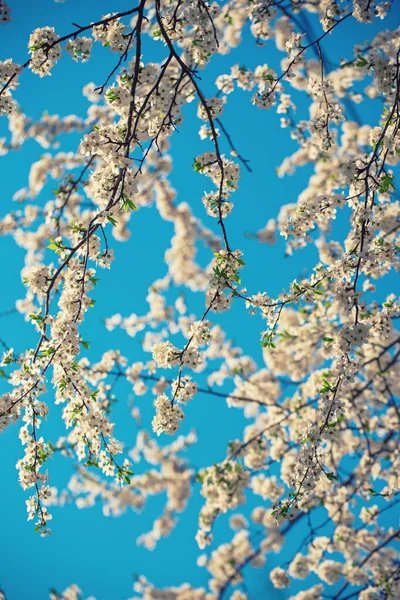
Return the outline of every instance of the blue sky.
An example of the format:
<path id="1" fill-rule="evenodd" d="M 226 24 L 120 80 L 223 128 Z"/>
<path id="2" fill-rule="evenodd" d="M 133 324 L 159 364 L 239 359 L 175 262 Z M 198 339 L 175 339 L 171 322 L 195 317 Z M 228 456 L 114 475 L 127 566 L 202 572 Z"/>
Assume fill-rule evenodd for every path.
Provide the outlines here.
<path id="1" fill-rule="evenodd" d="M 60 590 L 74 582 L 98 600 L 121 600 L 132 595 L 133 573 L 144 574 L 157 585 L 164 586 L 188 581 L 194 585 L 207 585 L 207 572 L 195 566 L 198 549 L 194 539 L 201 500 L 196 487 L 187 511 L 180 518 L 176 530 L 151 553 L 135 546 L 135 538 L 151 528 L 153 518 L 160 510 L 162 499 L 152 499 L 141 516 L 130 511 L 120 518 L 104 518 L 100 505 L 86 511 L 70 506 L 53 510 L 52 537 L 40 538 L 26 520 L 25 501 L 27 494 L 19 487 L 15 465 L 22 452 L 17 429 L 14 425 L 0 437 L 0 449 L 5 457 L 0 466 L 2 489 L 0 496 L 1 530 L 0 551 L 0 583 L 10 600 L 45 600 L 50 586 Z M 311 170 L 303 167 L 294 177 L 276 178 L 275 169 L 296 148 L 287 131 L 281 131 L 276 111 L 259 111 L 250 104 L 249 93 L 240 90 L 229 97 L 223 120 L 241 154 L 251 160 L 252 175 L 241 169 L 240 189 L 234 195 L 235 209 L 226 222 L 231 247 L 244 250 L 246 265 L 242 278 L 248 288 L 276 295 L 317 261 L 316 251 L 309 247 L 290 258 L 284 258 L 284 246 L 281 241 L 275 246 L 260 245 L 245 236 L 245 232 L 255 232 L 276 215 L 281 205 L 294 201 L 304 188 Z M 115 313 L 125 316 L 146 312 L 145 296 L 148 286 L 157 278 L 164 275 L 163 255 L 172 232 L 171 224 L 161 222 L 154 207 L 136 212 L 131 221 L 132 238 L 124 244 L 114 243 L 116 259 L 110 272 L 103 272 L 96 293 L 96 310 L 89 315 L 83 329 L 84 337 L 92 342 L 91 359 L 96 360 L 109 348 L 119 349 L 131 362 L 144 358 L 139 342 L 118 331 L 107 333 L 101 319 Z M 15 95 L 27 115 L 38 118 L 44 110 L 61 115 L 84 113 L 89 105 L 80 90 L 88 82 L 102 83 L 115 62 L 117 56 L 96 47 L 92 60 L 84 65 L 76 65 L 66 54 L 49 77 L 41 79 L 27 71 L 20 77 L 21 85 Z M 23 0 L 10 0 L 14 22 L 1 28 L 0 60 L 9 57 L 18 63 L 26 61 L 28 37 L 35 27 L 53 25 L 60 36 L 72 30 L 71 23 L 87 24 L 110 11 L 110 2 L 69 0 L 62 4 L 41 0 L 40 4 Z M 195 428 L 199 436 L 198 445 L 189 453 L 194 465 L 202 466 L 223 459 L 228 440 L 239 436 L 244 422 L 241 413 L 227 408 L 222 399 L 198 395 L 187 409 L 183 432 Z M 204 217 L 201 195 L 210 183 L 190 169 L 193 157 L 210 148 L 198 136 L 199 121 L 195 117 L 195 106 L 190 106 L 186 112 L 183 128 L 172 138 L 174 170 L 171 180 L 178 193 L 178 201 L 187 201 L 196 216 Z M 243 44 L 229 55 L 214 57 L 208 72 L 203 74 L 201 85 L 207 96 L 213 95 L 215 77 L 238 62 L 250 68 L 266 63 L 279 71 L 280 55 L 270 43 L 259 49 L 247 34 Z M 29 140 L 22 150 L 2 157 L 2 179 L 1 216 L 16 208 L 11 197 L 17 189 L 26 185 L 30 164 L 45 152 L 34 142 Z M 24 253 L 11 238 L 0 238 L 3 281 L 7 281 L 0 297 L 0 313 L 12 307 L 24 294 L 19 272 L 23 264 Z M 219 320 L 227 329 L 231 338 L 262 365 L 262 357 L 258 342 L 262 323 L 258 317 L 250 317 L 240 304 Z M 389 27 L 389 22 L 364 28 L 349 19 L 341 26 L 340 49 L 334 39 L 327 39 L 322 46 L 335 60 L 351 56 L 352 43 L 365 40 L 381 27 Z M 1 320 L 1 338 L 19 352 L 35 343 L 36 333 L 18 314 Z M 285 552 L 280 556 L 269 555 L 266 569 L 252 571 L 248 579 L 252 598 L 286 598 L 288 593 L 270 589 L 266 572 L 288 559 Z M 119 401 L 115 408 L 116 436 L 131 447 L 137 431 L 128 417 L 129 388 L 121 383 L 115 392 Z M 49 466 L 52 483 L 64 487 L 73 469 L 68 461 L 58 458 Z M 49 395 L 51 423 L 42 428 L 52 441 L 61 433 L 60 407 L 54 406 Z M 148 430 L 153 413 L 152 397 L 151 393 L 138 400 Z M 379 120 L 379 109 L 368 104 L 358 110 L 363 121 Z M 227 541 L 230 535 L 225 517 L 216 526 L 216 539 Z M 203 300 L 191 294 L 188 308 L 201 314 Z M 78 137 L 61 138 L 61 149 L 74 149 Z M 123 0 L 112 3 L 112 11 L 127 10 L 132 4 Z M 160 54 L 160 49 L 146 51 L 144 59 L 156 60 Z M 399 12 L 394 11 L 389 18 L 391 28 L 399 24 Z M 39 203 L 45 202 L 52 187 L 50 183 L 39 198 Z M 213 219 L 204 216 L 205 226 L 217 230 Z M 306 115 L 307 105 L 302 99 L 298 113 Z M 389 280 L 380 291 L 381 297 L 391 288 Z M 5 120 L 0 125 L 0 136 L 4 134 Z M 202 251 L 199 257 L 206 262 L 207 255 Z M 306 532 L 299 527 L 296 536 Z"/>

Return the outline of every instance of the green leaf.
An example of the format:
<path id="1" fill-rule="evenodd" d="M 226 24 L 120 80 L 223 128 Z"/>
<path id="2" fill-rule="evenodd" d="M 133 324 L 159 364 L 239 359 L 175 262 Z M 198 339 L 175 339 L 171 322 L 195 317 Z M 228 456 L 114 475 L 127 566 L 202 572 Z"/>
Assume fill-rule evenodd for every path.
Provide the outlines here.
<path id="1" fill-rule="evenodd" d="M 284 339 L 296 339 L 297 337 L 297 336 L 290 334 L 288 331 L 284 330 L 277 335 L 279 335 Z"/>
<path id="2" fill-rule="evenodd" d="M 59 254 L 60 250 L 64 249 L 64 245 L 62 243 L 50 238 L 50 244 L 48 244 L 47 248 L 55 251 Z"/>
<path id="3" fill-rule="evenodd" d="M 65 388 L 66 390 L 67 382 L 65 380 L 61 380 L 58 387 L 59 391 L 61 391 L 62 392 Z"/>
<path id="4" fill-rule="evenodd" d="M 29 315 L 29 318 L 34 321 L 41 323 L 43 322 L 43 316 L 40 316 L 42 315 L 32 313 L 32 314 Z"/>
<path id="5" fill-rule="evenodd" d="M 395 191 L 396 191 L 396 189 L 393 183 L 394 178 L 394 174 L 386 174 L 381 178 L 380 183 L 378 190 L 381 193 L 386 193 L 388 192 L 390 187 Z"/>
<path id="6" fill-rule="evenodd" d="M 107 218 L 110 223 L 114 226 L 118 225 L 117 224 L 117 222 L 112 216 L 108 215 Z"/>
<path id="7" fill-rule="evenodd" d="M 137 210 L 137 208 L 133 201 L 125 195 L 123 193 L 122 198 L 123 201 L 122 208 L 124 211 L 125 212 L 129 212 L 130 208 L 132 210 Z"/>
<path id="8" fill-rule="evenodd" d="M 50 348 L 43 350 L 41 354 L 45 357 L 51 357 L 54 353 L 55 352 L 55 348 L 54 347 L 50 347 Z"/>
<path id="9" fill-rule="evenodd" d="M 106 95 L 107 98 L 110 102 L 111 103 L 119 99 L 119 97 L 112 88 L 111 88 L 107 90 Z"/>
<path id="10" fill-rule="evenodd" d="M 193 161 L 192 167 L 195 173 L 196 172 L 203 172 L 204 167 L 194 158 Z"/>
<path id="11" fill-rule="evenodd" d="M 356 66 L 360 68 L 365 66 L 368 65 L 368 61 L 363 57 L 360 55 L 358 55 L 358 62 L 356 62 Z"/>

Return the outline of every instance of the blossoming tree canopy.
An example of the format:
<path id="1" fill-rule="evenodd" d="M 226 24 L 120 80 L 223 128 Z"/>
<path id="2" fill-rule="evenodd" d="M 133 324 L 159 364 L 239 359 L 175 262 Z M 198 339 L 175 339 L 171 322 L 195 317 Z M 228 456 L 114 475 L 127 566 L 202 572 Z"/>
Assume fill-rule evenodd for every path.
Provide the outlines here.
<path id="1" fill-rule="evenodd" d="M 203 588 L 184 576 L 173 585 L 151 583 L 153 572 L 136 576 L 133 598 L 179 600 L 252 599 L 255 578 L 270 587 L 269 597 L 301 600 L 400 597 L 400 566 L 398 548 L 400 351 L 398 288 L 400 209 L 396 176 L 400 153 L 400 39 L 398 3 L 369 0 L 275 1 L 140 0 L 117 11 L 106 1 L 90 6 L 90 20 L 81 22 L 72 12 L 59 29 L 50 22 L 33 30 L 15 62 L 0 39 L 0 156 L 4 162 L 17 153 L 29 166 L 25 183 L 4 168 L 2 179 L 10 186 L 13 205 L 1 215 L 0 231 L 9 253 L 16 244 L 24 255 L 20 276 L 25 290 L 3 309 L 0 429 L 17 431 L 22 447 L 17 465 L 19 482 L 26 494 L 27 517 L 44 537 L 63 515 L 62 507 L 71 503 L 82 510 L 100 502 L 104 514 L 116 517 L 132 509 L 145 512 L 149 497 L 158 496 L 160 510 L 149 532 L 135 536 L 141 551 L 156 550 L 159 540 L 171 536 L 182 512 L 193 514 L 197 531 L 187 532 L 186 544 L 197 541 Z M 87 62 L 97 79 L 79 87 L 90 107 L 83 114 L 52 114 L 40 86 L 62 81 L 64 69 L 81 71 Z M 123 276 L 131 313 L 121 314 L 112 273 L 124 255 L 133 274 L 138 261 L 146 272 L 158 273 L 141 299 L 137 279 Z M 135 226 L 147 211 L 153 216 L 139 253 L 132 253 Z M 1 31 L 18 29 L 18 12 L 0 0 Z M 52 600 L 79 600 L 84 596 L 73 583 L 66 590 L 50 591 Z M 34 74 L 41 116 L 30 116 L 28 82 Z M 130 337 L 130 344 L 107 344 L 106 331 Z M 293 194 L 282 193 L 278 178 L 293 175 Z M 62 486 L 57 484 L 61 461 L 72 465 Z M 287 150 L 282 162 L 272 164 L 280 142 Z M 65 94 L 73 93 L 76 79 L 71 75 Z M 129 420 L 129 434 L 124 440 L 123 422 Z M 203 501 L 195 516 L 192 500 Z M 106 294 L 101 310 L 95 300 Z M 208 451 L 196 454 L 196 444 Z"/>

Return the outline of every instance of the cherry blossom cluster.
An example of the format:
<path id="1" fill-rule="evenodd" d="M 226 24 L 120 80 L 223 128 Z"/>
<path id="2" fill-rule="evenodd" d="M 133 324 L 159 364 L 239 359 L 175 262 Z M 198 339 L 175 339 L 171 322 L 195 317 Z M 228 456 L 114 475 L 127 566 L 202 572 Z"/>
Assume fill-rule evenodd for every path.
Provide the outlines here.
<path id="1" fill-rule="evenodd" d="M 32 72 L 42 77 L 50 74 L 51 70 L 58 61 L 60 59 L 61 53 L 58 43 L 59 36 L 55 32 L 54 28 L 50 27 L 43 27 L 35 30 L 31 35 L 29 39 L 28 45 L 31 56 L 30 67 Z"/>

